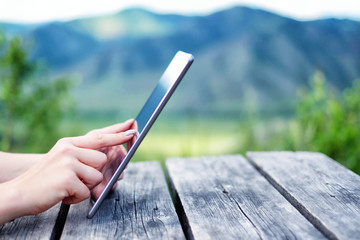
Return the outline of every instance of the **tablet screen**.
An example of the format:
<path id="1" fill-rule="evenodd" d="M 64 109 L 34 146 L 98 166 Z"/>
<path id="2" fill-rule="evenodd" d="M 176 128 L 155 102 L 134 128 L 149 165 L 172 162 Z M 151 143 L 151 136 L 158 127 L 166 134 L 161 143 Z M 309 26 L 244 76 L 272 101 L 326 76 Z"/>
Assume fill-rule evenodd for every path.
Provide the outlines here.
<path id="1" fill-rule="evenodd" d="M 153 91 L 141 110 L 136 118 L 137 129 L 139 134 L 135 141 L 130 148 L 127 154 L 117 169 L 107 185 L 89 212 L 87 217 L 92 218 L 101 204 L 116 182 L 140 144 L 153 124 L 181 80 L 191 65 L 194 59 L 192 55 L 190 54 L 179 51 L 175 56 L 164 73 Z"/>
<path id="2" fill-rule="evenodd" d="M 183 53 L 184 52 L 178 52 L 175 56 L 166 70 L 159 81 L 155 88 L 140 112 L 136 118 L 138 126 L 138 130 L 140 134 L 144 129 L 147 123 L 150 121 L 153 114 L 156 113 L 156 109 L 161 106 L 161 102 L 166 100 L 167 94 L 171 94 L 183 76 L 186 72 L 193 60 L 192 55 Z"/>

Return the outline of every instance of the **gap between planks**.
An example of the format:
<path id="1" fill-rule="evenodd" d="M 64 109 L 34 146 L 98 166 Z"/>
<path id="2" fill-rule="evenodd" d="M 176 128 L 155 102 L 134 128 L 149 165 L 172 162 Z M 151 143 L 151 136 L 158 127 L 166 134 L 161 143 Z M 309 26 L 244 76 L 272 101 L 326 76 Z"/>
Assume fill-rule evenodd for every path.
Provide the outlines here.
<path id="1" fill-rule="evenodd" d="M 348 232 L 344 232 L 344 230 L 339 230 L 336 224 L 342 223 L 341 220 L 329 220 L 328 216 L 333 218 L 337 214 L 325 212 L 318 213 L 321 211 L 325 211 L 326 207 L 316 205 L 309 205 L 299 193 L 296 188 L 292 188 L 291 182 L 287 182 L 287 172 L 284 176 L 280 172 L 285 170 L 282 167 L 274 169 L 274 158 L 283 159 L 287 159 L 280 163 L 284 164 L 284 162 L 288 161 L 289 156 L 294 160 L 299 158 L 300 156 L 307 160 L 322 159 L 324 165 L 324 160 L 329 161 L 325 163 L 331 165 L 332 171 L 334 169 L 340 173 L 348 171 L 350 175 L 356 175 L 351 172 L 325 155 L 324 154 L 308 152 L 248 152 L 246 155 L 248 162 L 261 174 L 262 174 L 273 187 L 291 204 L 315 227 L 329 239 L 339 239 L 351 237 Z M 322 166 L 321 163 L 316 163 L 319 165 L 309 165 L 313 171 L 320 171 L 314 166 Z M 306 175 L 302 170 L 299 176 L 303 176 L 301 179 Z M 265 158 L 269 158 L 269 162 L 264 160 Z M 333 172 L 330 171 L 331 178 Z M 319 178 L 315 177 L 318 181 L 319 184 Z M 295 171 L 291 167 L 290 170 Z M 330 194 L 330 197 L 335 197 Z"/>
<path id="2" fill-rule="evenodd" d="M 334 240 L 338 239 L 333 233 L 324 226 L 320 220 L 313 215 L 300 203 L 279 184 L 268 174 L 255 164 L 247 158 L 247 159 L 260 174 L 262 174 L 267 181 L 295 208 L 312 224 L 329 239 Z"/>

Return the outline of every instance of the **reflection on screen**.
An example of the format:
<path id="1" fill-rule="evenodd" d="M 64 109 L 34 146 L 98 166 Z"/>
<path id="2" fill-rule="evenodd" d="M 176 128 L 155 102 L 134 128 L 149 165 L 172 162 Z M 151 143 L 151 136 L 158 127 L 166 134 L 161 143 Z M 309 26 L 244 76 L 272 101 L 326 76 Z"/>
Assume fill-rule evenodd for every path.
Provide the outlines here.
<path id="1" fill-rule="evenodd" d="M 148 100 L 143 107 L 136 119 L 139 133 L 141 133 L 147 123 L 154 112 L 156 108 L 163 98 L 166 93 L 168 89 L 165 87 L 159 82 L 152 93 Z"/>
<path id="2" fill-rule="evenodd" d="M 138 128 L 138 132 L 141 133 L 153 114 L 155 110 L 159 105 L 159 104 L 165 97 L 167 93 L 171 87 L 182 74 L 184 67 L 188 64 L 189 56 L 185 54 L 185 57 L 178 53 L 171 62 L 147 101 L 138 115 L 136 119 Z"/>

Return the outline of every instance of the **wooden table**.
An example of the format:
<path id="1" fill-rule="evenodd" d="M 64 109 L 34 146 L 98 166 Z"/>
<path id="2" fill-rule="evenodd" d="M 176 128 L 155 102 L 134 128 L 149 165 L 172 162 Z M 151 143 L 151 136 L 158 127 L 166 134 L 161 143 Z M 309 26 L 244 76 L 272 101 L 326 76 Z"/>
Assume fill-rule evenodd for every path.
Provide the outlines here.
<path id="1" fill-rule="evenodd" d="M 0 239 L 159 239 L 360 239 L 360 177 L 340 165 L 323 154 L 303 152 L 251 152 L 245 158 L 239 155 L 193 158 L 174 158 L 166 160 L 165 169 L 166 179 L 158 162 L 143 162 L 130 164 L 126 171 L 125 178 L 119 182 L 117 190 L 111 193 L 93 219 L 87 219 L 86 215 L 91 203 L 87 201 L 68 207 L 59 204 L 48 211 L 38 215 L 22 217 L 0 227 Z"/>

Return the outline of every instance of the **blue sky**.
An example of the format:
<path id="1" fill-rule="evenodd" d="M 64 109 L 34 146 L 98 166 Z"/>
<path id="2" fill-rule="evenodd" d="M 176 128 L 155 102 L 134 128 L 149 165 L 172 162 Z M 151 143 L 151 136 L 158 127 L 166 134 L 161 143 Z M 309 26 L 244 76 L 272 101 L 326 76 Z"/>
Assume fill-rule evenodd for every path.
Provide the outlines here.
<path id="1" fill-rule="evenodd" d="M 50 0 L 0 0 L 0 21 L 15 22 L 42 22 L 56 20 L 68 20 L 82 17 L 106 14 L 116 12 L 129 7 L 145 7 L 156 12 L 169 13 L 192 14 L 207 14 L 222 9 L 237 5 L 242 5 L 259 8 L 272 11 L 279 14 L 303 20 L 307 20 L 327 17 L 350 18 L 360 20 L 360 0 L 211 0 L 182 0 L 178 1 L 166 0 L 123 0 L 119 1 L 113 0 Z"/>

